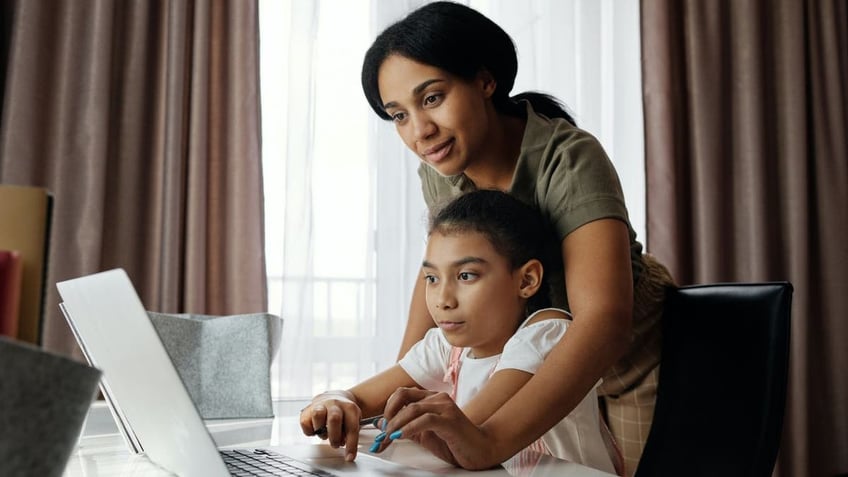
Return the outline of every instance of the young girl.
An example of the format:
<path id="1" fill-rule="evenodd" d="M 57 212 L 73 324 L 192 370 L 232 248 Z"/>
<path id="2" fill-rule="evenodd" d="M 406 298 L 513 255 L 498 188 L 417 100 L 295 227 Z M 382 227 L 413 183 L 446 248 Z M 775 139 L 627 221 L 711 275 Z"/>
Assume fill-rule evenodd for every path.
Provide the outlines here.
<path id="1" fill-rule="evenodd" d="M 550 307 L 544 265 L 546 253 L 545 224 L 534 209 L 505 193 L 492 190 L 481 190 L 458 197 L 432 217 L 421 275 L 427 307 L 436 325 L 393 367 L 346 391 L 328 392 L 315 397 L 310 405 L 302 411 L 300 421 L 304 434 L 313 435 L 317 429 L 326 428 L 326 436 L 333 446 L 345 445 L 349 461 L 354 459 L 357 448 L 360 416 L 380 414 L 391 395 L 399 387 L 413 386 L 450 395 L 471 422 L 481 424 L 531 378 L 548 353 L 566 333 L 570 323 L 564 311 Z M 610 472 L 614 469 L 601 434 L 597 397 L 593 388 L 572 412 L 531 445 L 529 449 Z M 371 449 L 377 452 L 398 434 L 380 434 Z"/>
<path id="2" fill-rule="evenodd" d="M 559 256 L 546 271 L 553 287 L 552 304 L 572 312 L 573 324 L 533 377 L 482 424 L 471 423 L 446 397 L 413 390 L 397 393 L 386 409 L 390 429 L 412 438 L 429 432 L 425 445 L 466 469 L 485 468 L 503 460 L 537 439 L 578 405 L 603 376 L 598 392 L 602 396 L 606 417 L 625 458 L 628 475 L 634 472 L 652 421 L 660 347 L 660 319 L 666 287 L 674 285 L 665 268 L 644 253 L 631 226 L 617 174 L 597 139 L 579 128 L 554 98 L 532 92 L 509 96 L 517 73 L 517 57 L 511 38 L 495 23 L 469 7 L 449 2 L 432 2 L 416 10 L 381 33 L 367 52 L 362 67 L 362 87 L 374 113 L 393 123 L 402 140 L 422 160 L 419 170 L 425 201 L 432 208 L 470 190 L 489 188 L 506 191 L 538 209 L 556 233 L 551 244 Z M 425 302 L 425 282 L 415 284 L 401 356 L 434 325 Z"/>

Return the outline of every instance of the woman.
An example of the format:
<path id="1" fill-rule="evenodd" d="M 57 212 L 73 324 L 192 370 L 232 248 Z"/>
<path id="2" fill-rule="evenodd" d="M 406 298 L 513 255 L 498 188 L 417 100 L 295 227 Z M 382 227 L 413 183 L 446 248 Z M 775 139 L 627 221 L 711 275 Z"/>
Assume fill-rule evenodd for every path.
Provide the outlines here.
<path id="1" fill-rule="evenodd" d="M 489 188 L 503 190 L 538 208 L 556 232 L 549 245 L 561 255 L 562 269 L 551 272 L 556 291 L 551 298 L 554 306 L 570 310 L 574 323 L 531 380 L 482 425 L 475 426 L 444 396 L 413 389 L 399 389 L 387 403 L 388 431 L 416 438 L 437 454 L 465 468 L 479 469 L 496 465 L 528 445 L 568 414 L 602 377 L 600 391 L 607 421 L 624 456 L 628 476 L 635 470 L 652 418 L 659 358 L 659 323 L 665 287 L 673 283 L 665 268 L 644 254 L 630 225 L 617 173 L 597 140 L 577 127 L 555 99 L 534 92 L 509 97 L 518 67 L 513 41 L 499 26 L 471 8 L 448 2 L 435 2 L 420 8 L 379 35 L 363 59 L 362 85 L 370 106 L 380 117 L 393 121 L 402 140 L 423 161 L 418 170 L 426 203 L 431 208 L 467 191 Z M 433 323 L 425 306 L 423 281 L 415 284 L 401 355 L 424 336 Z"/>

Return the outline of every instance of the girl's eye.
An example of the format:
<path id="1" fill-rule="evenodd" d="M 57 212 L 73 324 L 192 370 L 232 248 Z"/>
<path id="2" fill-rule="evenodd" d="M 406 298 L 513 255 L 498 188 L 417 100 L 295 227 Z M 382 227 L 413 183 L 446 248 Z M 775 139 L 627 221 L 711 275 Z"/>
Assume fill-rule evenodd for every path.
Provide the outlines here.
<path id="1" fill-rule="evenodd" d="M 460 273 L 459 273 L 458 277 L 460 281 L 467 281 L 472 280 L 478 276 L 474 273 L 470 272 L 462 272 Z"/>
<path id="2" fill-rule="evenodd" d="M 424 279 L 427 283 L 432 284 L 437 282 L 437 278 L 433 275 L 426 275 L 425 274 Z"/>
<path id="3" fill-rule="evenodd" d="M 391 115 L 392 120 L 395 122 L 401 122 L 405 119 L 406 115 L 404 112 L 398 112 Z"/>

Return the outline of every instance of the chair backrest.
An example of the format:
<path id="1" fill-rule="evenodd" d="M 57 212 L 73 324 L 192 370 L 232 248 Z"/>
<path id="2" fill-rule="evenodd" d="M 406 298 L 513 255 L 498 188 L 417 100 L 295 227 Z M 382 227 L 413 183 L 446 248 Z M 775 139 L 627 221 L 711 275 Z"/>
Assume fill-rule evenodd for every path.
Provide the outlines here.
<path id="1" fill-rule="evenodd" d="M 663 316 L 663 344 L 655 416 L 635 477 L 668 476 L 771 476 L 780 442 L 786 395 L 788 367 L 792 286 L 787 282 L 745 284 L 737 283 L 689 286 L 669 290 Z"/>

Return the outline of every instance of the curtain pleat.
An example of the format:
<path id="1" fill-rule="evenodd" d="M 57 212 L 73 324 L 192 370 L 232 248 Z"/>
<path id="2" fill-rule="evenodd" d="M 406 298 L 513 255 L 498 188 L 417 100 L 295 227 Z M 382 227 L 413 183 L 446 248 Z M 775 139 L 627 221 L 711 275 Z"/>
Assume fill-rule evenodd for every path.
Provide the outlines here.
<path id="1" fill-rule="evenodd" d="M 671 270 L 681 284 L 732 281 L 790 280 L 794 286 L 789 394 L 776 476 L 830 476 L 848 472 L 848 375 L 843 371 L 848 365 L 844 342 L 848 335 L 848 196 L 848 38 L 848 6 L 841 0 L 715 1 L 642 0 L 643 83 L 645 108 L 648 246 Z"/>
<path id="2" fill-rule="evenodd" d="M 120 266 L 127 270 L 148 310 L 218 314 L 264 311 L 267 306 L 264 254 L 263 205 L 259 118 L 257 2 L 91 0 L 78 2 L 20 0 L 3 5 L 4 23 L 8 29 L 1 46 L 7 59 L 0 140 L 0 183 L 45 186 L 55 195 L 43 336 L 44 347 L 67 354 L 79 353 L 59 310 L 55 282 Z"/>

